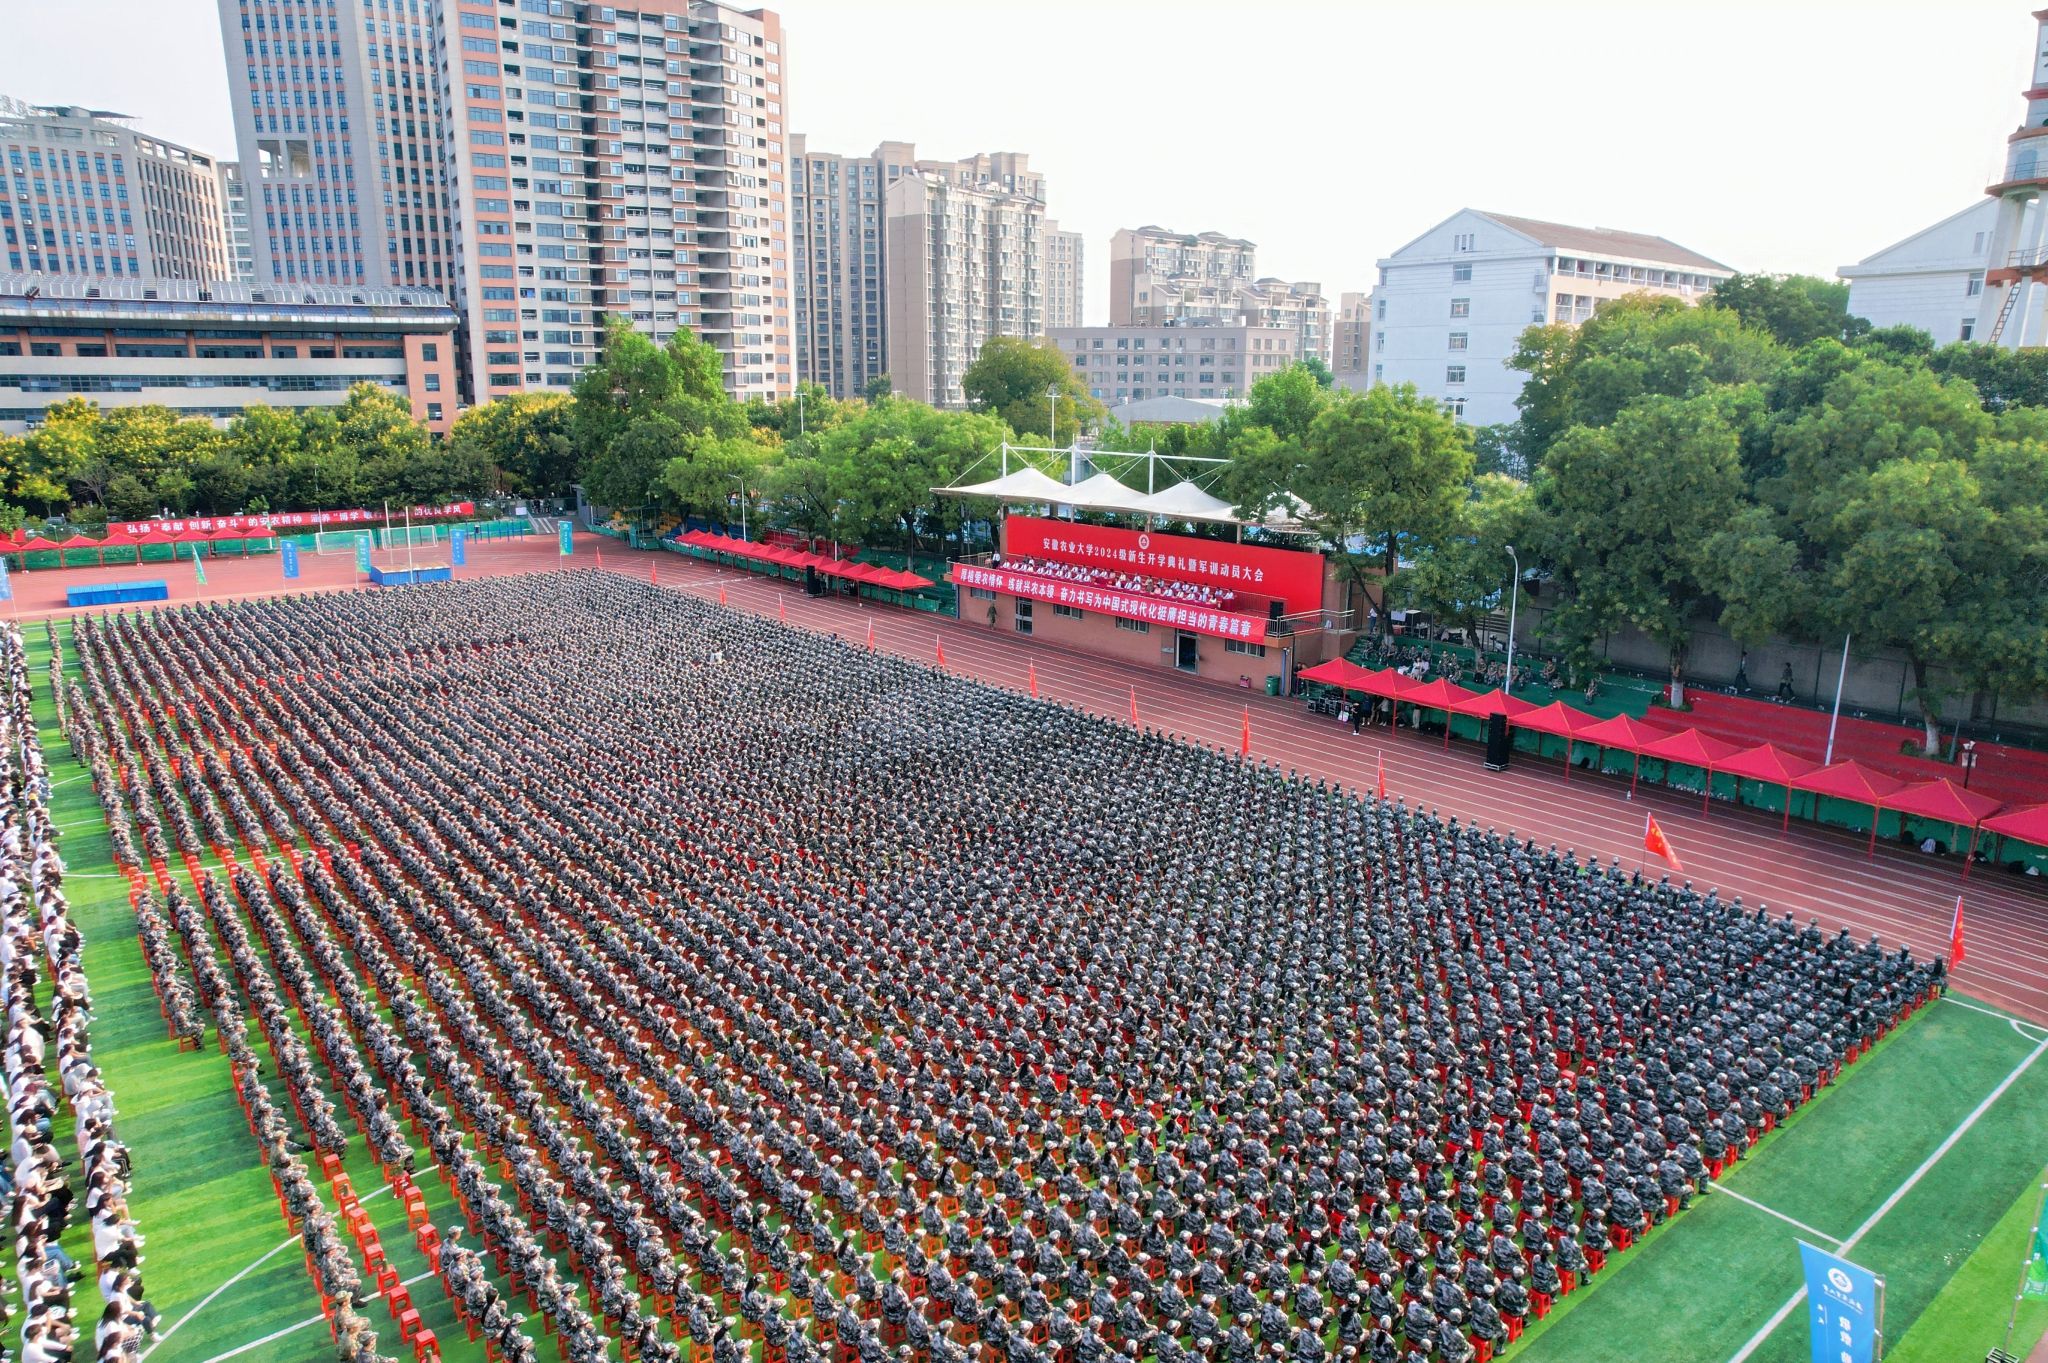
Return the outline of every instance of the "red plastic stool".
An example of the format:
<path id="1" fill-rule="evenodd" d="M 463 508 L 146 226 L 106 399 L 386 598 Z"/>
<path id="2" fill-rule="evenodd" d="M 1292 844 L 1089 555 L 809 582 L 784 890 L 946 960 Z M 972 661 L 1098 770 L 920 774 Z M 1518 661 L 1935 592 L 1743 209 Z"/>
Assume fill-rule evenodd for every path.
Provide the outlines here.
<path id="1" fill-rule="evenodd" d="M 424 1328 L 418 1311 L 409 1307 L 396 1315 L 401 1341 L 410 1343 Z"/>
<path id="2" fill-rule="evenodd" d="M 430 1328 L 420 1328 L 412 1338 L 415 1363 L 438 1363 L 441 1357 L 436 1336 Z"/>

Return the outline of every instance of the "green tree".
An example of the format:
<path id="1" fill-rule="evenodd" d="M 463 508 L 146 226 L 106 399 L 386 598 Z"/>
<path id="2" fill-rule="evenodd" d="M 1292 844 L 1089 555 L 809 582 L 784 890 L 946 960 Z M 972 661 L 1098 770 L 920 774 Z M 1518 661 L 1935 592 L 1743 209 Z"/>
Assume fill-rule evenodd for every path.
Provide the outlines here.
<path id="1" fill-rule="evenodd" d="M 727 436 L 706 433 L 684 439 L 685 453 L 669 460 L 661 473 L 661 487 L 670 500 L 688 510 L 708 511 L 726 506 L 734 495 L 746 495 L 750 501 L 759 493 L 775 449 L 749 434 Z"/>
<path id="2" fill-rule="evenodd" d="M 95 503 L 114 474 L 111 468 L 95 465 L 100 414 L 97 406 L 75 396 L 47 408 L 42 425 L 29 436 L 32 488 L 24 486 L 24 500 L 40 504 L 47 516 L 76 489 Z"/>
<path id="3" fill-rule="evenodd" d="M 1440 621 L 1473 631 L 1490 612 L 1509 608 L 1504 595 L 1514 575 L 1508 545 L 1526 545 L 1534 511 L 1534 495 L 1527 484 L 1498 473 L 1482 473 L 1473 480 L 1471 497 L 1459 508 L 1456 521 L 1438 541 L 1419 550 L 1410 565 L 1402 568 L 1388 587 L 1395 603 L 1427 612 Z"/>
<path id="4" fill-rule="evenodd" d="M 1666 647 L 1673 686 L 1679 684 L 1696 612 L 1707 602 L 1703 548 L 1745 505 L 1745 490 L 1737 431 L 1728 418 L 1725 394 L 1707 393 L 1692 398 L 1647 396 L 1626 407 L 1611 425 L 1574 427 L 1554 444 L 1534 480 L 1543 558 L 1550 566 L 1565 603 L 1545 623 L 1573 652 L 1588 652 L 1591 641 L 1623 624 L 1633 625 Z"/>
<path id="5" fill-rule="evenodd" d="M 583 479 L 589 496 L 599 504 L 631 509 L 664 499 L 663 473 L 669 460 L 688 454 L 684 438 L 701 435 L 736 436 L 747 426 L 744 411 L 729 398 L 723 383 L 723 361 L 716 350 L 686 330 L 677 330 L 663 348 L 617 321 L 608 330 L 601 361 L 587 370 L 574 387 L 570 427 L 573 444 L 584 457 Z"/>
<path id="6" fill-rule="evenodd" d="M 907 545 L 922 550 L 932 549 L 959 532 L 965 519 L 985 519 L 991 509 L 936 495 L 930 489 L 952 483 L 969 467 L 996 451 L 1012 432 L 1000 420 L 983 413 L 946 412 L 898 397 L 889 399 L 830 431 L 817 442 L 817 461 L 825 471 L 826 523 L 817 530 L 868 543 Z"/>
<path id="7" fill-rule="evenodd" d="M 632 513 L 659 497 L 658 486 L 670 461 L 683 456 L 688 433 L 676 419 L 659 410 L 633 419 L 590 464 L 585 476 L 586 494 L 594 503 Z"/>
<path id="8" fill-rule="evenodd" d="M 573 401 L 568 395 L 552 393 L 525 393 L 505 396 L 469 409 L 456 418 L 446 441 L 468 466 L 482 465 L 497 469 L 509 487 L 536 496 L 565 496 L 581 472 L 571 431 Z"/>
<path id="9" fill-rule="evenodd" d="M 894 392 L 892 378 L 885 373 L 872 376 L 863 387 L 862 394 L 863 399 L 871 404 L 879 402 L 891 396 Z"/>
<path id="10" fill-rule="evenodd" d="M 1849 289 L 1846 283 L 1806 275 L 1737 273 L 1716 284 L 1705 305 L 1734 313 L 1747 325 L 1770 335 L 1782 345 L 1795 349 L 1818 339 L 1851 340 L 1869 330 L 1869 322 L 1848 313 Z"/>
<path id="11" fill-rule="evenodd" d="M 1927 357 L 1928 368 L 1938 376 L 1967 379 L 1976 387 L 1984 409 L 1997 413 L 2011 407 L 2048 407 L 2048 352 L 2036 346 L 2021 348 L 1959 342 L 1931 350 Z"/>
<path id="12" fill-rule="evenodd" d="M 1298 362 L 1299 367 L 1307 371 L 1314 379 L 1319 387 L 1328 390 L 1335 387 L 1335 374 L 1319 356 L 1309 354 Z"/>
<path id="13" fill-rule="evenodd" d="M 1083 423 L 1094 424 L 1107 416 L 1105 407 L 1087 392 L 1071 363 L 1049 340 L 1034 340 L 1013 336 L 990 336 L 962 377 L 962 388 L 971 409 L 1000 419 L 1015 432 L 1054 436 L 1078 434 Z M 1058 433 L 1049 432 L 1054 406 L 1058 416 Z"/>

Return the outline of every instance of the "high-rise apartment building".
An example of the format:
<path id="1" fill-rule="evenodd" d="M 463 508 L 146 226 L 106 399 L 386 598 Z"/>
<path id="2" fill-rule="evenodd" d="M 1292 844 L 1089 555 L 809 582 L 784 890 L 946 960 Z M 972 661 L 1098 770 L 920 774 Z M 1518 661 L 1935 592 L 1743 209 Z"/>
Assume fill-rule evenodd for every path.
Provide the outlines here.
<path id="1" fill-rule="evenodd" d="M 1369 339 L 1371 300 L 1369 294 L 1346 292 L 1341 294 L 1333 323 L 1331 365 L 1337 384 L 1341 387 L 1362 389 L 1367 386 L 1367 355 Z"/>
<path id="2" fill-rule="evenodd" d="M 247 185 L 238 162 L 222 161 L 217 168 L 228 277 L 243 282 L 253 282 L 255 275 L 253 244 L 251 239 Z"/>
<path id="3" fill-rule="evenodd" d="M 803 134 L 791 138 L 790 169 L 791 250 L 794 259 L 795 361 L 800 382 L 820 384 L 839 400 L 859 396 L 874 379 L 887 373 L 887 281 L 885 196 L 889 183 L 918 167 L 912 143 L 884 142 L 869 156 L 847 156 L 810 149 Z"/>
<path id="4" fill-rule="evenodd" d="M 1083 317 L 1084 243 L 1081 233 L 1061 230 L 1049 220 L 1044 226 L 1046 298 L 1046 323 L 1048 330 L 1081 326 Z"/>
<path id="5" fill-rule="evenodd" d="M 229 277 L 216 163 L 210 156 L 135 130 L 122 115 L 70 106 L 34 106 L 0 98 L 0 185 L 0 255 L 9 270 L 127 278 L 209 280 Z"/>
<path id="6" fill-rule="evenodd" d="M 1259 379 L 1288 368 L 1299 359 L 1299 334 L 1293 328 L 1236 323 L 1204 324 L 1179 323 L 1159 326 L 1095 326 L 1051 329 L 1050 335 L 1093 396 L 1111 406 L 1156 398 L 1227 399 L 1244 396 Z"/>
<path id="7" fill-rule="evenodd" d="M 1329 306 L 1319 284 L 1257 276 L 1254 243 L 1214 232 L 1186 234 L 1148 226 L 1118 231 L 1112 238 L 1110 264 L 1110 323 L 1143 326 L 1237 321 L 1259 326 L 1288 325 L 1299 333 L 1298 355 L 1328 359 Z"/>
<path id="8" fill-rule="evenodd" d="M 241 166 L 249 183 L 253 273 L 262 282 L 388 285 L 448 290 L 453 276 L 441 106 L 435 75 L 435 0 L 218 0 Z"/>
<path id="9" fill-rule="evenodd" d="M 1049 225 L 1043 221 L 1044 177 L 1030 169 L 1027 154 L 1006 152 L 984 153 L 956 161 L 919 159 L 911 142 L 884 142 L 867 156 L 846 156 L 812 149 L 801 135 L 792 140 L 791 186 L 798 376 L 843 399 L 858 396 L 872 380 L 887 373 L 898 391 L 924 397 L 947 386 L 926 361 L 969 343 L 954 382 L 989 334 L 1041 335 L 1050 301 L 1045 282 L 1052 268 Z M 904 249 L 922 263 L 917 279 L 896 274 L 891 189 L 908 177 L 921 187 L 905 193 L 922 208 L 951 215 L 932 238 L 930 223 L 915 225 L 922 244 Z M 919 377 L 897 370 L 893 332 L 899 312 L 917 327 L 900 352 Z M 1078 234 L 1073 236 L 1071 271 L 1077 317 L 1080 261 Z M 944 233 L 953 231 L 960 255 L 950 257 Z M 897 307 L 905 289 L 917 295 L 917 305 Z"/>
<path id="10" fill-rule="evenodd" d="M 964 400 L 960 380 L 988 337 L 999 335 L 1035 337 L 1044 333 L 1045 288 L 1043 258 L 1044 207 L 1042 178 L 1028 173 L 1020 155 L 1000 154 L 955 164 L 949 171 L 918 169 L 901 174 L 885 191 L 888 369 L 897 392 L 939 405 L 960 405 Z"/>
<path id="11" fill-rule="evenodd" d="M 565 389 L 598 355 L 606 322 L 617 318 L 661 341 L 687 327 L 723 354 L 728 391 L 741 398 L 788 393 L 794 386 L 783 36 L 779 16 L 693 0 L 648 0 L 631 10 L 559 0 L 436 0 L 441 102 L 445 112 L 456 305 L 465 318 L 466 371 L 477 401 L 532 388 Z"/>

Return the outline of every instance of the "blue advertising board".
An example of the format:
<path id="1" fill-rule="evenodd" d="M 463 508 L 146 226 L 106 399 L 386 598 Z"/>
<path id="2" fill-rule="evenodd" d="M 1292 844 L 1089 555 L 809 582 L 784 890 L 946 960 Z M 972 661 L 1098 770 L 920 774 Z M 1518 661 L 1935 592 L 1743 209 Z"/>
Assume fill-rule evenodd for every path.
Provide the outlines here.
<path id="1" fill-rule="evenodd" d="M 359 534 L 356 538 L 356 571 L 367 574 L 372 569 L 372 542 L 369 534 Z"/>
<path id="2" fill-rule="evenodd" d="M 1811 1355 L 1813 1363 L 1876 1363 L 1881 1332 L 1883 1283 L 1876 1275 L 1830 1252 L 1803 1242 L 1799 1243 L 1807 1288 L 1810 1323 Z"/>
<path id="3" fill-rule="evenodd" d="M 451 561 L 453 566 L 466 566 L 466 549 L 468 533 L 465 528 L 458 527 L 451 532 Z"/>
<path id="4" fill-rule="evenodd" d="M 558 526 L 559 551 L 561 556 L 571 556 L 573 549 L 572 528 L 568 520 L 563 520 Z"/>
<path id="5" fill-rule="evenodd" d="M 299 546 L 293 539 L 283 539 L 280 550 L 283 576 L 286 580 L 298 579 L 300 575 Z"/>

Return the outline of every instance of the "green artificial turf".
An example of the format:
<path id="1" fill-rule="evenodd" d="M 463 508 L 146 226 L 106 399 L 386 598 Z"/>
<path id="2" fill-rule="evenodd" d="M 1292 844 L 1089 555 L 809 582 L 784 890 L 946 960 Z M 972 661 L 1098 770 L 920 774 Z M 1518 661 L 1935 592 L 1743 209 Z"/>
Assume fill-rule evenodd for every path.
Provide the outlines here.
<path id="1" fill-rule="evenodd" d="M 210 1030 L 206 1050 L 180 1053 L 166 1035 L 91 788 L 55 726 L 42 629 L 25 632 L 69 876 L 66 885 L 96 1003 L 93 1048 L 118 1099 L 119 1131 L 134 1153 L 133 1211 L 147 1238 L 145 1280 L 171 1334 L 149 1356 L 158 1363 L 306 1363 L 332 1354 L 299 1246 L 291 1240 Z M 1942 1003 L 1901 1029 L 1727 1176 L 1725 1186 L 1835 1238 L 1854 1232 L 2030 1053 L 2040 1033 L 2022 1037 L 2002 1018 Z M 1888 1356 L 1916 1363 L 1981 1356 L 2003 1333 L 2048 1129 L 2048 1056 L 2042 1057 L 1862 1239 L 1849 1256 L 1888 1277 L 1887 1333 L 1902 1343 Z M 1622 1256 L 1510 1354 L 1533 1363 L 1730 1359 L 1800 1285 L 1795 1227 L 1731 1196 L 1714 1194 Z M 481 1363 L 482 1346 L 467 1342 L 437 1282 L 416 1283 L 414 1300 L 451 1363 Z M 368 1202 L 394 1266 L 408 1280 L 426 1271 L 394 1199 L 382 1192 Z M 1804 1309 L 1795 1310 L 1752 1356 L 1764 1363 L 1808 1358 Z M 459 1220 L 444 1184 L 427 1171 L 418 1176 L 437 1226 Z M 383 1189 L 383 1179 L 353 1138 L 348 1168 L 358 1192 Z M 382 1307 L 369 1305 L 384 1353 L 407 1358 Z M 2048 1304 L 2034 1303 L 2021 1318 L 2036 1337 L 2048 1319 Z M 73 1254 L 89 1253 L 82 1226 L 66 1237 Z M 89 1285 L 82 1285 L 81 1309 L 97 1304 Z"/>

